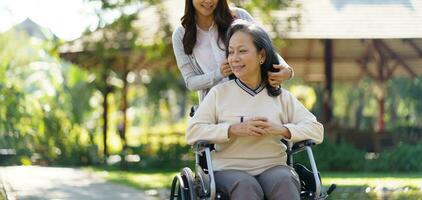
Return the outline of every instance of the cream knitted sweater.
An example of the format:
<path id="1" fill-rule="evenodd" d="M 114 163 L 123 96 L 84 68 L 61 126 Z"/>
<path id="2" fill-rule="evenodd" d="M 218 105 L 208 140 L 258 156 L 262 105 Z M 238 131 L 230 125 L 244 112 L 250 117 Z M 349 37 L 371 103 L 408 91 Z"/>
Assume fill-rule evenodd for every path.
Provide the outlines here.
<path id="1" fill-rule="evenodd" d="M 280 142 L 281 136 L 260 136 L 238 137 L 234 136 L 228 139 L 228 129 L 231 124 L 239 123 L 242 117 L 245 121 L 249 118 L 258 116 L 267 117 L 270 121 L 281 124 L 288 128 L 291 134 L 290 141 L 299 141 L 307 139 L 312 139 L 319 143 L 323 140 L 323 125 L 317 121 L 315 116 L 304 107 L 291 93 L 284 89 L 279 97 L 270 97 L 263 85 L 255 89 L 250 89 L 238 79 L 226 82 L 213 87 L 200 105 L 193 118 L 190 118 L 186 138 L 189 145 L 199 140 L 208 140 L 215 144 L 215 150 L 212 154 L 213 162 L 213 166 L 215 171 L 232 169 L 243 170 L 253 175 L 257 175 L 270 168 L 279 165 L 286 165 L 287 156 L 285 152 L 286 146 Z"/>

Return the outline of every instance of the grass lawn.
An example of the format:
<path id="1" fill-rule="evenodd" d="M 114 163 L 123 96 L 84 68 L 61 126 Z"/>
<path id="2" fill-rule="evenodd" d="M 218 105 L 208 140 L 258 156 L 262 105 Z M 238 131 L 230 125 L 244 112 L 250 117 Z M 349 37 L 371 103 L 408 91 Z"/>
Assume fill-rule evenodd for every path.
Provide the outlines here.
<path id="1" fill-rule="evenodd" d="M 331 184 L 335 184 L 338 186 L 329 199 L 393 199 L 397 200 L 401 199 L 418 200 L 422 200 L 422 173 L 350 173 L 330 172 L 320 173 L 323 178 L 323 184 L 326 188 Z"/>
<path id="2" fill-rule="evenodd" d="M 341 173 L 337 172 L 324 172 L 320 174 L 323 178 L 323 183 L 325 188 L 334 183 L 338 186 L 329 199 L 376 199 L 385 195 L 388 199 L 415 199 L 422 200 L 422 173 L 353 173 L 345 172 Z M 85 168 L 88 170 L 94 172 L 108 180 L 113 182 L 131 186 L 140 189 L 169 188 L 173 177 L 179 171 L 171 170 L 157 170 L 135 171 L 124 171 L 116 169 L 106 168 Z"/>
<path id="3" fill-rule="evenodd" d="M 2 185 L 0 185 L 0 200 L 5 200 L 5 199 L 2 189 L 3 191 Z"/>
<path id="4" fill-rule="evenodd" d="M 352 173 L 330 172 L 321 173 L 323 179 L 323 183 L 326 184 L 334 183 L 338 185 L 347 186 L 362 186 L 364 185 L 372 187 L 385 187 L 390 188 L 405 187 L 409 187 L 422 189 L 422 172 L 418 173 L 358 173 Z"/>
<path id="5" fill-rule="evenodd" d="M 126 185 L 145 190 L 146 189 L 170 188 L 173 177 L 179 172 L 174 170 L 148 170 L 140 171 L 142 170 L 136 171 L 125 171 L 113 168 L 90 167 L 88 168 L 84 168 L 90 171 L 94 172 L 107 180 L 118 183 Z"/>

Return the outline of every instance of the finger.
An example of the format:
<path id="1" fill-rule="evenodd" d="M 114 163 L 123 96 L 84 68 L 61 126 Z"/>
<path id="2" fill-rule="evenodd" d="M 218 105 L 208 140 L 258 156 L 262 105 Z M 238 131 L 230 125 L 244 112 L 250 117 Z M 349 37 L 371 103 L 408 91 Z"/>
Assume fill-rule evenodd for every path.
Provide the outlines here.
<path id="1" fill-rule="evenodd" d="M 273 73 L 272 76 L 269 76 L 269 82 L 270 80 L 275 81 L 280 84 L 283 81 L 288 79 L 289 77 L 289 75 L 283 71 L 279 71 L 281 72 Z"/>
<path id="2" fill-rule="evenodd" d="M 272 87 L 273 85 L 273 87 L 277 85 L 278 81 L 273 80 L 269 80 L 268 82 Z"/>
<path id="3" fill-rule="evenodd" d="M 276 87 L 277 87 L 283 83 L 283 81 L 275 80 L 273 81 L 271 81 L 269 82 L 271 86 Z"/>
<path id="4" fill-rule="evenodd" d="M 287 75 L 283 72 L 285 71 L 281 71 L 277 72 L 269 72 L 268 77 L 270 79 L 277 79 L 275 80 L 280 79 L 287 77 Z"/>
<path id="5" fill-rule="evenodd" d="M 279 81 L 273 80 L 275 81 L 269 81 L 269 84 L 273 87 L 277 87 L 283 83 L 283 81 Z"/>
<path id="6" fill-rule="evenodd" d="M 274 78 L 276 79 L 283 78 L 288 76 L 286 71 L 282 70 L 281 70 L 277 72 L 271 72 L 271 75 L 269 75 L 270 78 Z"/>
<path id="7" fill-rule="evenodd" d="M 279 65 L 275 64 L 274 63 L 273 68 L 277 69 L 282 70 L 286 68 L 287 68 L 287 67 L 280 64 Z"/>
<path id="8" fill-rule="evenodd" d="M 249 130 L 250 130 L 250 134 L 253 136 L 260 136 L 265 135 L 266 131 L 264 129 L 257 127 L 251 126 Z"/>
<path id="9" fill-rule="evenodd" d="M 256 117 L 252 117 L 245 121 L 268 121 L 268 118 L 267 117 L 259 116 L 254 116 Z"/>
<path id="10" fill-rule="evenodd" d="M 270 72 L 267 72 L 269 78 L 274 78 L 274 73 Z"/>
<path id="11" fill-rule="evenodd" d="M 266 121 L 252 121 L 251 124 L 252 125 L 256 127 L 264 129 L 270 127 L 270 124 Z"/>
<path id="12" fill-rule="evenodd" d="M 278 81 L 275 79 L 269 79 L 269 83 L 272 84 L 272 83 L 276 83 Z"/>
<path id="13" fill-rule="evenodd" d="M 272 87 L 276 88 L 280 86 L 282 84 L 280 83 L 273 83 L 269 85 L 273 86 Z"/>

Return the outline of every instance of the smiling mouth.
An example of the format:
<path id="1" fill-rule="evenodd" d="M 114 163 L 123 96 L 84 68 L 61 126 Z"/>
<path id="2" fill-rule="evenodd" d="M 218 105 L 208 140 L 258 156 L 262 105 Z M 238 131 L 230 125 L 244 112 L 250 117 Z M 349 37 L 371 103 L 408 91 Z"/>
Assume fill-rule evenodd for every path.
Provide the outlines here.
<path id="1" fill-rule="evenodd" d="M 233 71 L 238 71 L 245 67 L 245 65 L 239 65 L 231 67 L 233 68 Z"/>
<path id="2" fill-rule="evenodd" d="M 206 5 L 202 4 L 201 6 L 207 9 L 209 9 L 213 8 L 214 5 L 213 4 L 211 5 Z"/>

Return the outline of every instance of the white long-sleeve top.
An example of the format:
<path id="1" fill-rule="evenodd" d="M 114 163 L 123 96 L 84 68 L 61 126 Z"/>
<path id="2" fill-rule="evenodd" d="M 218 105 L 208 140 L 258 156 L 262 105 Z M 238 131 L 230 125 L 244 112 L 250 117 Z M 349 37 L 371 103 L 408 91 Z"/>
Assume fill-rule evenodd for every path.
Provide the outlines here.
<path id="1" fill-rule="evenodd" d="M 312 139 L 318 143 L 321 143 L 323 139 L 323 125 L 317 121 L 315 116 L 304 107 L 291 93 L 284 89 L 280 95 L 276 97 L 270 97 L 263 85 L 256 89 L 252 89 L 243 84 L 240 80 L 236 79 L 218 85 L 212 88 L 199 107 L 194 116 L 189 121 L 186 138 L 189 145 L 199 140 L 207 140 L 215 144 L 215 150 L 212 154 L 214 171 L 233 169 L 246 171 L 252 175 L 257 175 L 270 168 L 279 165 L 286 165 L 287 156 L 285 152 L 286 146 L 281 142 L 282 136 L 270 136 L 228 137 L 228 129 L 231 124 L 239 123 L 242 117 L 245 120 L 252 117 L 262 116 L 273 122 L 283 125 L 288 128 L 291 134 L 290 142 L 301 141 L 307 139 Z"/>

